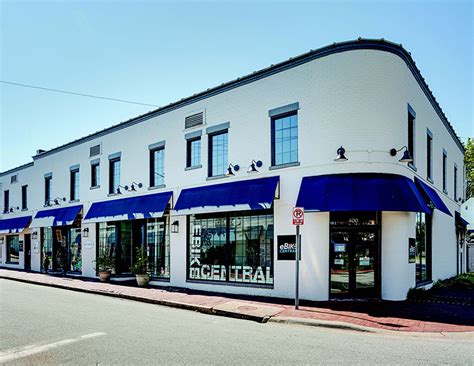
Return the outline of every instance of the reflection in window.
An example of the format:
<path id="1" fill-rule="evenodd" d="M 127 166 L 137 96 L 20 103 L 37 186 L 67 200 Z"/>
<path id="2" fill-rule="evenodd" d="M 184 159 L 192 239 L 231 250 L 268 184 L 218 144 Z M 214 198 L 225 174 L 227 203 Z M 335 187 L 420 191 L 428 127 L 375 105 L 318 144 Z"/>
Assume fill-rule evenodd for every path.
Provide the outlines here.
<path id="1" fill-rule="evenodd" d="M 42 252 L 41 250 L 42 256 L 42 267 L 44 271 L 53 270 L 53 233 L 51 227 L 46 227 L 41 229 L 41 244 Z"/>
<path id="2" fill-rule="evenodd" d="M 165 175 L 164 168 L 164 164 L 165 148 L 158 148 L 160 149 L 150 150 L 150 160 L 151 158 L 150 165 L 151 170 L 150 173 L 150 186 L 153 187 L 160 186 L 164 184 L 164 179 Z"/>
<path id="3" fill-rule="evenodd" d="M 272 144 L 272 165 L 278 165 L 297 162 L 298 160 L 298 126 L 297 113 L 281 117 L 279 117 L 272 119 L 272 135 L 273 139 Z"/>
<path id="4" fill-rule="evenodd" d="M 147 239 L 148 257 L 150 265 L 149 272 L 153 276 L 169 278 L 170 274 L 170 257 L 169 236 L 168 229 L 166 225 L 166 220 L 162 219 L 149 219 L 147 222 Z"/>
<path id="5" fill-rule="evenodd" d="M 7 236 L 7 261 L 8 263 L 17 264 L 19 263 L 19 236 L 17 235 L 9 235 L 11 236 Z"/>
<path id="6" fill-rule="evenodd" d="M 188 261 L 189 269 L 188 278 L 193 279 L 264 284 L 273 284 L 273 214 L 251 215 L 241 215 L 211 216 L 190 216 L 189 257 Z"/>
<path id="7" fill-rule="evenodd" d="M 424 213 L 416 213 L 416 282 L 420 283 L 431 280 L 431 215 Z"/>
<path id="8" fill-rule="evenodd" d="M 222 133 L 216 134 L 210 136 L 210 147 L 209 176 L 215 176 L 224 175 L 228 166 L 228 135 L 227 131 Z"/>

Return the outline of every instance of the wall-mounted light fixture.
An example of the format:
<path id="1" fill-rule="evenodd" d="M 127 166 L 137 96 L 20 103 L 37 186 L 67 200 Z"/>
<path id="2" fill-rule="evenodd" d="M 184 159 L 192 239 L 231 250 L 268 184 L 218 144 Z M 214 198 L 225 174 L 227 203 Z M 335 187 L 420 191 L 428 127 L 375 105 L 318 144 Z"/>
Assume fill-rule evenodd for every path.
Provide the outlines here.
<path id="1" fill-rule="evenodd" d="M 345 158 L 345 150 L 341 145 L 340 148 L 337 149 L 337 155 L 334 161 L 346 161 L 348 160 L 346 156 Z"/>
<path id="2" fill-rule="evenodd" d="M 130 187 L 129 191 L 136 191 L 136 187 L 141 188 L 143 187 L 143 184 L 141 183 L 132 182 Z"/>
<path id="3" fill-rule="evenodd" d="M 56 197 L 58 198 L 51 199 L 46 202 L 44 206 L 48 206 L 59 205 L 62 203 L 60 202 L 65 202 L 66 200 L 66 198 L 64 197 Z"/>
<path id="4" fill-rule="evenodd" d="M 4 213 L 13 213 L 14 211 L 18 211 L 19 209 L 19 207 L 9 207 L 7 211 Z"/>
<path id="5" fill-rule="evenodd" d="M 128 186 L 126 186 L 118 185 L 117 189 L 116 190 L 116 194 L 122 194 L 122 192 L 120 188 L 122 188 L 126 191 L 128 191 Z"/>
<path id="6" fill-rule="evenodd" d="M 407 147 L 408 146 L 404 146 L 399 149 L 392 148 L 390 151 L 390 155 L 392 156 L 396 156 L 398 152 L 404 150 L 401 160 L 400 158 L 398 162 L 409 163 L 413 162 L 413 159 Z"/>
<path id="7" fill-rule="evenodd" d="M 235 176 L 234 171 L 236 172 L 240 170 L 240 166 L 236 164 L 237 165 L 234 165 L 230 163 L 225 174 L 226 177 Z"/>
<path id="8" fill-rule="evenodd" d="M 38 236 L 38 232 L 37 231 L 33 231 L 35 232 L 32 232 L 32 238 L 33 240 L 37 240 Z"/>
<path id="9" fill-rule="evenodd" d="M 82 236 L 83 238 L 87 238 L 89 235 L 89 228 L 84 228 L 83 230 L 83 234 Z"/>
<path id="10" fill-rule="evenodd" d="M 258 172 L 258 169 L 256 168 L 261 168 L 263 165 L 262 161 L 258 160 L 257 161 L 253 160 L 252 160 L 251 164 L 248 169 L 247 172 L 248 173 L 254 173 Z"/>
<path id="11" fill-rule="evenodd" d="M 179 233 L 179 221 L 176 220 L 172 223 L 171 228 L 171 232 L 174 233 Z"/>
<path id="12" fill-rule="evenodd" d="M 0 237 L 0 245 L 3 245 L 4 243 L 4 237 Z"/>

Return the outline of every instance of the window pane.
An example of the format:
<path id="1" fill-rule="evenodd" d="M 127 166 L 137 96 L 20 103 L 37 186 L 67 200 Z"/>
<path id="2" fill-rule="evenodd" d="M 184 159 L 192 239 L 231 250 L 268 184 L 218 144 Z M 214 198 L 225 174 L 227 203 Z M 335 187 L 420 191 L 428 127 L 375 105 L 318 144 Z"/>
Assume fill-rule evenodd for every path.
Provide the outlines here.
<path id="1" fill-rule="evenodd" d="M 164 219 L 149 219 L 147 222 L 147 250 L 150 266 L 150 274 L 154 276 L 169 278 L 170 274 L 169 264 L 170 264 L 169 232 Z"/>
<path id="2" fill-rule="evenodd" d="M 7 236 L 7 262 L 12 263 L 19 263 L 19 236 L 17 235 L 9 235 L 11 236 Z"/>
<path id="3" fill-rule="evenodd" d="M 298 161 L 298 137 L 297 118 L 297 114 L 295 114 L 290 116 L 279 118 L 273 120 L 274 137 L 273 146 L 273 164 L 278 165 L 296 162 Z"/>
<path id="4" fill-rule="evenodd" d="M 228 136 L 227 132 L 216 135 L 211 136 L 211 143 L 212 147 L 211 156 L 211 176 L 221 175 L 225 174 L 228 164 Z"/>
<path id="5" fill-rule="evenodd" d="M 165 175 L 164 170 L 164 157 L 165 151 L 164 148 L 152 151 L 152 186 L 159 186 L 164 184 L 164 179 Z"/>

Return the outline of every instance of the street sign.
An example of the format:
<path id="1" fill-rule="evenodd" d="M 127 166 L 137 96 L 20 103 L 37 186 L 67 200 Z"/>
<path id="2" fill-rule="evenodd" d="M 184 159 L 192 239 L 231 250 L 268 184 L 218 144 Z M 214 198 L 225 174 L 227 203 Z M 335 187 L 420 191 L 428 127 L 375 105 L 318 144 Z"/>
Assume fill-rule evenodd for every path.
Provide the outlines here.
<path id="1" fill-rule="evenodd" d="M 293 225 L 304 225 L 304 209 L 299 207 L 294 207 L 292 213 Z"/>

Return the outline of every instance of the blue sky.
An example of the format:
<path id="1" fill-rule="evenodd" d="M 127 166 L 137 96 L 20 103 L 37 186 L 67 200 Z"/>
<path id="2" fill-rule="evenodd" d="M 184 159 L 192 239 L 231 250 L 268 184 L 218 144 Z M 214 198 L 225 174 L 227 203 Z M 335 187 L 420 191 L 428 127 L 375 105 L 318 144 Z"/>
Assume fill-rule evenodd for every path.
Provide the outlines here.
<path id="1" fill-rule="evenodd" d="M 21 1 L 1 0 L 0 5 L 0 79 L 20 83 L 123 99 L 158 105 L 164 105 L 216 85 L 305 52 L 334 42 L 358 38 L 383 38 L 402 44 L 411 53 L 433 92 L 460 137 L 474 136 L 473 101 L 473 1 L 337 1 L 309 2 L 259 1 L 255 2 L 199 1 L 185 2 L 173 1 Z M 151 110 L 153 107 L 141 106 L 60 94 L 0 84 L 0 172 L 28 162 L 38 148 L 49 149 Z"/>

